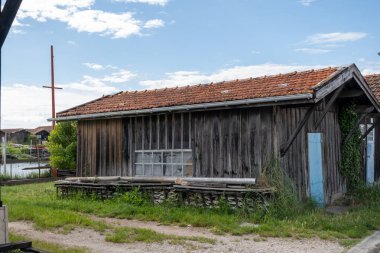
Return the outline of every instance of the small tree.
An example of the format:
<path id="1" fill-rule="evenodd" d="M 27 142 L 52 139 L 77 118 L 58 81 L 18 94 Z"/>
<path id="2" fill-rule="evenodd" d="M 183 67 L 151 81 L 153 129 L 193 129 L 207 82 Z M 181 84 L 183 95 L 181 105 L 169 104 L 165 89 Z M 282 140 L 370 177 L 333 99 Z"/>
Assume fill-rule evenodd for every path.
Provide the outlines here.
<path id="1" fill-rule="evenodd" d="M 57 124 L 54 130 L 52 130 L 48 139 L 48 144 L 50 155 L 50 165 L 57 168 L 64 169 L 70 169 L 75 170 L 76 166 L 76 152 L 77 148 L 76 129 L 76 122 L 62 122 Z"/>

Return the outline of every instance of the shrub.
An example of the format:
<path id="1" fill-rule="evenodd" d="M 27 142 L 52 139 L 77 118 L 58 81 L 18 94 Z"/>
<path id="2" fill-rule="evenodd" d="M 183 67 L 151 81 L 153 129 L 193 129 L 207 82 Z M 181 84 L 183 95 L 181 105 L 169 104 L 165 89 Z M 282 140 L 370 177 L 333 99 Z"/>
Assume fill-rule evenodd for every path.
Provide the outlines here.
<path id="1" fill-rule="evenodd" d="M 51 166 L 62 169 L 76 169 L 76 151 L 77 147 L 76 134 L 76 123 L 72 122 L 63 122 L 56 125 L 54 130 L 51 131 L 48 144 L 50 155 L 50 162 Z"/>

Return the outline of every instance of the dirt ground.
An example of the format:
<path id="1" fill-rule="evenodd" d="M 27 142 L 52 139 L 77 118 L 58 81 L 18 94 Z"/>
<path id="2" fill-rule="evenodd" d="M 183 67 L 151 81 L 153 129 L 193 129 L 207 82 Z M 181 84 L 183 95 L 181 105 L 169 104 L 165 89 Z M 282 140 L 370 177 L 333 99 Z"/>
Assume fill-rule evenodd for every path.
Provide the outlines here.
<path id="1" fill-rule="evenodd" d="M 16 234 L 25 236 L 31 239 L 57 243 L 64 246 L 75 247 L 87 247 L 91 252 L 98 253 L 103 253 L 142 252 L 146 253 L 155 252 L 223 252 L 240 252 L 271 253 L 275 252 L 288 253 L 292 252 L 296 253 L 343 252 L 345 249 L 336 242 L 324 241 L 316 238 L 299 240 L 291 239 L 267 238 L 263 239 L 255 235 L 236 236 L 226 235 L 215 235 L 205 229 L 190 227 L 166 226 L 153 222 L 146 222 L 131 220 L 91 217 L 94 219 L 102 220 L 113 225 L 144 228 L 148 228 L 161 233 L 182 236 L 201 236 L 214 239 L 217 241 L 215 245 L 205 243 L 193 242 L 185 243 L 181 245 L 170 244 L 169 242 L 159 243 L 142 243 L 118 244 L 105 241 L 105 235 L 88 229 L 77 229 L 68 234 L 60 234 L 49 231 L 42 231 L 34 229 L 32 223 L 18 221 L 9 223 L 10 231 Z"/>

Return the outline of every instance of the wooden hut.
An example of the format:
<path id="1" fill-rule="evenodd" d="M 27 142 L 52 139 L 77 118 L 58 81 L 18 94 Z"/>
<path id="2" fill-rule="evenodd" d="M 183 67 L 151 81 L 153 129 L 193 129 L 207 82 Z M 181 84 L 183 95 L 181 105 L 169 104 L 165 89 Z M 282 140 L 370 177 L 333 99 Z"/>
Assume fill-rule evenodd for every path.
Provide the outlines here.
<path id="1" fill-rule="evenodd" d="M 339 109 L 354 102 L 366 112 L 375 113 L 379 111 L 379 104 L 357 67 L 353 64 L 347 67 L 329 68 L 215 83 L 181 87 L 119 93 L 107 96 L 61 112 L 57 114 L 57 121 L 76 120 L 78 124 L 77 176 L 179 176 L 204 177 L 259 178 L 269 161 L 274 158 L 279 159 L 282 169 L 295 183 L 301 197 L 315 197 L 326 203 L 346 190 L 345 179 L 339 174 L 340 150 L 342 140 L 338 118 Z"/>
<path id="2" fill-rule="evenodd" d="M 23 144 L 27 142 L 29 135 L 30 137 L 30 132 L 25 129 L 19 128 L 17 128 L 13 129 L 1 129 L 0 131 L 0 135 L 2 139 L 6 134 L 8 142 L 11 142 L 17 144 Z"/>

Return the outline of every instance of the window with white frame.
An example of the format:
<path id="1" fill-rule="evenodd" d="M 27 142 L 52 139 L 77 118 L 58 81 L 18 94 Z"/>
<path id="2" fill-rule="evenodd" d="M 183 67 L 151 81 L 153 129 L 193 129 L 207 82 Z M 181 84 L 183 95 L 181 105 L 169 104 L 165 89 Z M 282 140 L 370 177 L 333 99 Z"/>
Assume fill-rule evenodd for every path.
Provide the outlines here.
<path id="1" fill-rule="evenodd" d="M 175 149 L 171 150 L 135 150 L 135 176 L 176 176 L 181 177 L 192 176 L 192 149 Z"/>

